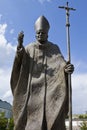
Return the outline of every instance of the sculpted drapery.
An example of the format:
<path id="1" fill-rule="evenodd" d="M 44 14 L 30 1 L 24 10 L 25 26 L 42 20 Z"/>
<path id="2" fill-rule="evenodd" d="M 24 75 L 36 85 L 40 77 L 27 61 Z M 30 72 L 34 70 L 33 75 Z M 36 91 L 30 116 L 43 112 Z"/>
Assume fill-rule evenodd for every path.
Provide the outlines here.
<path id="1" fill-rule="evenodd" d="M 28 45 L 24 48 L 24 47 L 17 51 L 16 54 L 13 67 L 11 79 L 11 87 L 13 94 L 14 98 L 13 105 L 13 113 L 15 126 L 15 130 L 65 130 L 65 118 L 68 111 L 67 110 L 68 105 L 67 101 L 68 97 L 67 98 L 68 87 L 66 82 L 67 80 L 64 71 L 64 67 L 66 63 L 60 51 L 58 46 L 53 44 L 53 43 L 46 41 L 48 42 L 44 45 L 38 45 L 40 44 L 35 42 Z"/>

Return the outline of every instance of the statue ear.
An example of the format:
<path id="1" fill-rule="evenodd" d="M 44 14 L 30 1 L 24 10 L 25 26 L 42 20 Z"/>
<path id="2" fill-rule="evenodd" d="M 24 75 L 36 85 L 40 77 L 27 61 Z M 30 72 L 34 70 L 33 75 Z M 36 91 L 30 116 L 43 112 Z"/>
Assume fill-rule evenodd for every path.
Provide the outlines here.
<path id="1" fill-rule="evenodd" d="M 36 40 L 37 39 L 37 35 L 35 35 Z"/>

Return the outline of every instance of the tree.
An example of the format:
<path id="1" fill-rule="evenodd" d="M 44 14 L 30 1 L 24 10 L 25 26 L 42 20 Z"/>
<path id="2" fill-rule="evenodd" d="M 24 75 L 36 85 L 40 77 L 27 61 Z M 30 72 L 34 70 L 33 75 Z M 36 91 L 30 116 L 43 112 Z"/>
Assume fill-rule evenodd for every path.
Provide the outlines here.
<path id="1" fill-rule="evenodd" d="M 13 130 L 14 124 L 13 118 L 10 118 L 8 122 L 8 130 Z"/>
<path id="2" fill-rule="evenodd" d="M 6 130 L 7 125 L 8 121 L 5 117 L 5 113 L 3 112 L 1 112 L 0 115 L 0 130 Z"/>
<path id="3" fill-rule="evenodd" d="M 0 114 L 0 130 L 13 130 L 14 124 L 13 118 L 7 119 L 6 117 L 5 119 L 5 114 L 6 113 L 2 112 Z"/>

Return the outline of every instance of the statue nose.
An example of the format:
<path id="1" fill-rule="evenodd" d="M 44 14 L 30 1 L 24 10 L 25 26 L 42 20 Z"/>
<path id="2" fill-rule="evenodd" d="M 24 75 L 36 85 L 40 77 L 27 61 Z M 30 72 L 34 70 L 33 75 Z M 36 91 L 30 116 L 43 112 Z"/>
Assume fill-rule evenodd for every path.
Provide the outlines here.
<path id="1" fill-rule="evenodd" d="M 42 35 L 42 33 L 39 34 Z"/>

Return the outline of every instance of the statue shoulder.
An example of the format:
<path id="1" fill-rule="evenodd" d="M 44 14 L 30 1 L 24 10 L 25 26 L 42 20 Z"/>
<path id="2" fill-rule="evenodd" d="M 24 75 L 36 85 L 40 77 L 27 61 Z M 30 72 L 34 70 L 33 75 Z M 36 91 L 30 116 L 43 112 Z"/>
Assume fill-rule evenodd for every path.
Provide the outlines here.
<path id="1" fill-rule="evenodd" d="M 49 42 L 48 40 L 48 43 L 51 49 L 59 53 L 61 53 L 60 49 L 58 45 L 53 43 L 54 42 Z"/>
<path id="2" fill-rule="evenodd" d="M 34 48 L 35 42 L 30 42 L 32 43 L 27 44 L 25 47 L 26 52 L 27 52 Z"/>

